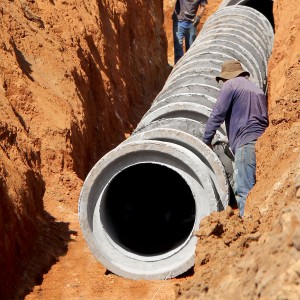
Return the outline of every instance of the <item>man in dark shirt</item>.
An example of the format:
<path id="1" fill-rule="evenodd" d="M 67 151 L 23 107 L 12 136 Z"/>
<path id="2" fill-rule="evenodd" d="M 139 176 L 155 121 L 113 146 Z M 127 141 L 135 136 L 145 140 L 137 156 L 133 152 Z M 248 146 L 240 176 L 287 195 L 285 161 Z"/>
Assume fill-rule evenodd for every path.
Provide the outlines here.
<path id="1" fill-rule="evenodd" d="M 224 121 L 229 141 L 229 145 L 235 157 L 235 170 L 234 174 L 235 182 L 235 194 L 240 213 L 240 217 L 244 215 L 244 208 L 247 196 L 257 180 L 255 176 L 256 168 L 255 142 L 263 133 L 268 125 L 268 119 L 266 99 L 265 95 L 262 90 L 248 80 L 250 74 L 243 69 L 239 61 L 230 60 L 223 63 L 221 72 L 216 79 L 219 82 L 223 83 L 219 96 L 206 125 L 203 141 L 211 147 L 211 143 L 216 131 Z"/>
<path id="2" fill-rule="evenodd" d="M 174 60 L 175 64 L 182 57 L 184 53 L 183 48 L 183 41 L 185 38 L 185 45 L 186 51 L 188 50 L 195 39 L 197 35 L 197 27 L 203 14 L 205 10 L 205 5 L 207 4 L 207 0 L 177 0 L 176 3 L 174 12 L 172 16 L 173 20 L 173 27 L 174 49 Z M 197 14 L 198 8 L 200 13 Z"/>

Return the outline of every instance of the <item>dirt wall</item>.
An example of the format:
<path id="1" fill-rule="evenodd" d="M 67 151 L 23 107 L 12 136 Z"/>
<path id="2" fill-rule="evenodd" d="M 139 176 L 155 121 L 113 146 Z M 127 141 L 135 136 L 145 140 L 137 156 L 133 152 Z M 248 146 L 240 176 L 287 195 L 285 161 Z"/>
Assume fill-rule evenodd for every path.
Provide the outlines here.
<path id="1" fill-rule="evenodd" d="M 0 227 L 0 282 L 1 298 L 6 299 L 17 297 L 41 281 L 41 274 L 47 271 L 60 255 L 65 254 L 72 234 L 68 220 L 57 221 L 48 208 L 54 206 L 70 205 L 76 211 L 78 195 L 74 190 L 79 188 L 88 171 L 101 156 L 124 140 L 131 132 L 150 105 L 155 95 L 161 88 L 167 75 L 166 37 L 163 28 L 163 10 L 161 1 L 97 1 L 57 0 L 15 1 L 3 0 L 0 5 L 0 102 L 1 106 L 0 137 L 1 152 L 0 165 L 1 178 Z"/>

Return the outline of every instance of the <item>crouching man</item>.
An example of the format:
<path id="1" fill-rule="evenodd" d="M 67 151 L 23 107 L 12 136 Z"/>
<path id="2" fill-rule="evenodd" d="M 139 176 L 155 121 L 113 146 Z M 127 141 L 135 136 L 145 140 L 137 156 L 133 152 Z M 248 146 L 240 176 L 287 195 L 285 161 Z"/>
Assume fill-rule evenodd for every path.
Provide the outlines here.
<path id="1" fill-rule="evenodd" d="M 211 147 L 212 140 L 219 126 L 225 121 L 226 130 L 228 135 L 229 145 L 235 157 L 235 169 L 234 174 L 235 184 L 234 191 L 239 210 L 240 216 L 243 217 L 246 199 L 248 194 L 253 187 L 256 181 L 256 162 L 255 147 L 256 141 L 263 133 L 268 125 L 268 119 L 266 98 L 264 92 L 254 84 L 248 80 L 250 74 L 243 69 L 239 61 L 234 60 L 224 61 L 220 74 L 215 79 L 222 84 L 221 90 L 216 103 L 206 125 L 203 141 Z"/>

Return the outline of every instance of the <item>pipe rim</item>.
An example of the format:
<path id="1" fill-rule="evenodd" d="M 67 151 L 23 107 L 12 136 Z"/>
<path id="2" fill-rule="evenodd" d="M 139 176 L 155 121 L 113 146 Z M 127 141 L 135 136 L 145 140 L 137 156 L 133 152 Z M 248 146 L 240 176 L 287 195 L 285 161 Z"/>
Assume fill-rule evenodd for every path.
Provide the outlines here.
<path id="1" fill-rule="evenodd" d="M 176 90 L 178 94 L 185 93 L 191 91 L 191 87 L 197 88 L 201 89 L 201 91 L 197 90 L 198 91 L 193 91 L 191 92 L 203 93 L 208 90 L 206 89 L 213 90 L 214 90 L 215 93 L 218 93 L 220 89 L 214 86 L 206 84 L 195 83 L 193 84 L 186 84 L 178 86 L 177 87 L 173 89 L 168 91 L 162 90 L 163 94 L 162 92 L 159 96 L 158 94 L 160 100 L 161 99 L 171 96 L 168 94 L 175 94 L 175 92 Z M 186 89 L 188 91 L 180 91 L 182 89 Z M 178 89 L 179 91 L 177 91 Z M 216 96 L 215 98 L 217 98 Z"/>
<path id="2" fill-rule="evenodd" d="M 163 148 L 165 154 L 170 156 L 171 161 L 178 162 L 179 166 L 185 166 L 203 185 L 202 193 L 199 184 L 190 187 L 195 198 L 196 210 L 194 229 L 198 228 L 201 220 L 207 213 L 198 207 L 205 204 L 200 202 L 205 200 L 210 210 L 215 206 L 216 201 L 213 190 L 211 190 L 211 181 L 205 173 L 203 169 L 203 164 L 194 154 L 180 146 L 156 141 L 141 141 L 119 146 L 100 159 L 92 169 L 85 180 L 80 196 L 79 207 L 79 219 L 82 231 L 89 247 L 91 251 L 100 262 L 111 271 L 122 276 L 135 279 L 139 278 L 150 279 L 163 279 L 169 274 L 176 276 L 188 270 L 194 264 L 194 253 L 196 242 L 196 238 L 192 235 L 182 250 L 161 261 L 153 262 L 150 268 L 147 262 L 141 262 L 131 259 L 127 262 L 123 261 L 124 255 L 119 252 L 106 240 L 104 248 L 109 248 L 109 253 L 103 252 L 103 244 L 100 245 L 93 235 L 94 230 L 88 220 L 91 213 L 90 217 L 94 218 L 94 211 L 97 205 L 101 205 L 97 195 L 90 199 L 91 195 L 95 190 L 93 188 L 100 176 L 105 176 L 111 178 L 111 176 L 107 176 L 111 172 L 116 173 L 113 169 L 121 166 L 111 166 L 111 162 L 120 159 L 120 155 L 129 158 L 136 159 L 136 153 L 146 148 L 148 156 L 150 150 L 157 151 L 157 159 L 161 159 L 160 155 Z M 96 189 L 99 195 L 103 189 L 103 178 L 101 178 L 102 182 L 102 187 Z M 133 262 L 138 263 L 133 267 L 129 266 Z M 181 251 L 185 251 L 186 255 L 181 255 Z M 93 201 L 92 206 L 90 205 L 89 201 Z M 113 170 L 107 170 L 110 166 Z M 205 193 L 205 199 L 201 198 Z M 92 208 L 92 212 L 87 211 Z M 108 180 L 106 179 L 105 187 Z M 104 174 L 105 171 L 109 173 Z"/>
<path id="3" fill-rule="evenodd" d="M 189 102 L 178 102 L 176 103 L 171 103 L 156 110 L 152 112 L 145 116 L 137 126 L 137 130 L 159 119 L 164 118 L 168 118 L 167 115 L 181 111 L 185 111 L 188 113 L 193 113 L 199 115 L 199 118 L 186 118 L 201 122 L 201 117 L 207 119 L 208 119 L 211 112 L 211 109 L 208 108 L 200 104 Z M 226 130 L 223 134 L 225 135 Z"/>

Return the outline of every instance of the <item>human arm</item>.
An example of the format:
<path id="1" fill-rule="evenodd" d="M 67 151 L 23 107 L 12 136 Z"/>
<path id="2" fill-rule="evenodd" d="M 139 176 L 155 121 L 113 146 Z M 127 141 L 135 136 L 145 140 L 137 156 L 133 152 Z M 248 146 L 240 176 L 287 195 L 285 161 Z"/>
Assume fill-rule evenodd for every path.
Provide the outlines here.
<path id="1" fill-rule="evenodd" d="M 231 106 L 233 98 L 234 92 L 231 88 L 229 84 L 224 84 L 220 91 L 220 93 L 218 99 L 216 103 L 206 124 L 205 130 L 203 138 L 203 142 L 209 146 L 211 146 L 211 143 L 215 134 L 217 130 L 224 121 L 226 119 L 227 113 Z"/>
<path id="2" fill-rule="evenodd" d="M 198 15 L 197 13 L 193 21 L 193 24 L 196 28 L 200 22 L 200 20 L 203 15 L 205 11 L 205 7 L 207 3 L 207 1 L 206 0 L 202 0 L 201 2 L 200 0 L 200 3 L 198 7 Z"/>
<path id="3" fill-rule="evenodd" d="M 203 15 L 205 11 L 206 4 L 202 3 L 199 5 L 199 10 L 197 15 L 201 18 Z"/>
<path id="4" fill-rule="evenodd" d="M 175 4 L 175 7 L 172 15 L 172 19 L 177 21 L 178 20 L 178 16 L 180 12 L 180 4 L 179 0 L 177 0 Z"/>

